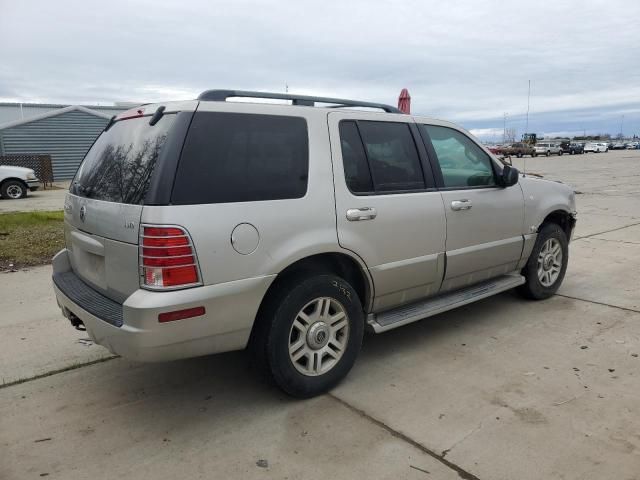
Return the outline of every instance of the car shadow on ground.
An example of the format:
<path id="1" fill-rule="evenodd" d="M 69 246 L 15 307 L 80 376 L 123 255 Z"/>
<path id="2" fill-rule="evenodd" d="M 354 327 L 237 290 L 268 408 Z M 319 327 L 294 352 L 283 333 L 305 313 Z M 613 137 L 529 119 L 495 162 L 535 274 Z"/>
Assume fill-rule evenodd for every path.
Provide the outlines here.
<path id="1" fill-rule="evenodd" d="M 263 378 L 251 364 L 248 352 L 241 351 L 164 363 L 142 364 L 119 359 L 109 365 L 109 382 L 103 386 L 102 395 L 127 403 L 133 408 L 140 408 L 139 414 L 132 417 L 136 421 L 148 422 L 149 406 L 144 397 L 154 397 L 153 408 L 156 412 L 169 410 L 180 405 L 188 405 L 196 418 L 206 411 L 216 416 L 233 416 L 241 412 L 278 407 L 305 402 L 286 395 Z M 450 343 L 461 331 L 464 336 L 470 330 L 487 335 L 491 335 L 504 327 L 505 315 L 515 322 L 524 320 L 516 314 L 521 305 L 529 303 L 512 293 L 506 293 L 379 335 L 370 333 L 365 335 L 361 353 L 356 363 L 356 367 L 372 362 L 387 363 L 405 352 L 436 347 L 442 342 Z M 364 368 L 355 368 L 344 382 L 349 382 L 350 376 L 364 374 Z M 498 310 L 503 310 L 502 315 L 498 319 L 494 314 Z M 508 315 L 508 311 L 513 311 L 514 315 Z"/>

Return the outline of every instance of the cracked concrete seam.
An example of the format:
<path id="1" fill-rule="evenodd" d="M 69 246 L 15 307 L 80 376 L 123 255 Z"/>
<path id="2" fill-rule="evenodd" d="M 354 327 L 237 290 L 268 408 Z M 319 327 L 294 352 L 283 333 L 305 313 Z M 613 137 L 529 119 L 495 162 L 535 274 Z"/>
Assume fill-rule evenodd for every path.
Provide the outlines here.
<path id="1" fill-rule="evenodd" d="M 483 424 L 482 420 L 475 428 L 471 430 L 461 438 L 455 442 L 448 448 L 444 450 L 443 450 L 441 454 L 443 458 L 453 449 L 460 444 L 466 440 L 481 429 L 483 425 Z"/>
<path id="2" fill-rule="evenodd" d="M 640 222 L 636 223 L 635 223 L 616 228 L 604 231 L 586 235 L 573 238 L 573 241 L 594 237 L 595 236 L 604 234 L 621 230 L 631 227 L 640 225 Z"/>
<path id="3" fill-rule="evenodd" d="M 631 308 L 614 305 L 602 302 L 575 297 L 568 295 L 557 293 L 554 295 L 578 301 L 590 303 L 598 305 L 617 309 L 638 314 L 640 313 L 640 310 L 636 310 Z"/>
<path id="4" fill-rule="evenodd" d="M 590 237 L 589 240 L 595 240 L 613 242 L 627 244 L 636 245 L 640 245 L 640 242 L 635 242 L 622 240 L 608 239 L 594 237 Z"/>
<path id="5" fill-rule="evenodd" d="M 405 434 L 388 425 L 382 421 L 377 419 L 363 410 L 356 407 L 332 393 L 328 393 L 327 396 L 333 399 L 351 411 L 386 431 L 391 435 L 407 443 L 423 453 L 431 457 L 457 473 L 459 477 L 465 480 L 480 480 L 478 477 L 450 461 L 446 459 L 443 454 L 439 454 Z"/>
<path id="6" fill-rule="evenodd" d="M 89 362 L 74 364 L 64 367 L 39 374 L 31 377 L 23 378 L 5 383 L 0 384 L 0 390 L 6 388 L 37 380 L 44 378 L 90 366 L 106 362 L 120 357 L 116 355 L 93 360 Z"/>

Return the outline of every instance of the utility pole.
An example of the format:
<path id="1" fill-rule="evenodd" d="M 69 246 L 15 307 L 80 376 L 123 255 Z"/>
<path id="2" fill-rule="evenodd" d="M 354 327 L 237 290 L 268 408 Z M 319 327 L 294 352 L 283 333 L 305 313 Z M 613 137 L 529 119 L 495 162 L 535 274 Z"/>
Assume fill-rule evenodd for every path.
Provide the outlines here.
<path id="1" fill-rule="evenodd" d="M 526 121 L 525 134 L 529 132 L 528 126 L 529 120 L 530 101 L 531 85 L 531 80 L 529 80 L 528 83 L 528 93 L 527 108 Z"/>
<path id="2" fill-rule="evenodd" d="M 620 134 L 622 140 L 624 138 L 623 133 L 624 116 L 624 114 L 623 114 L 621 119 Z"/>
<path id="3" fill-rule="evenodd" d="M 506 143 L 506 126 L 507 116 L 507 112 L 504 112 L 503 125 L 503 144 Z"/>

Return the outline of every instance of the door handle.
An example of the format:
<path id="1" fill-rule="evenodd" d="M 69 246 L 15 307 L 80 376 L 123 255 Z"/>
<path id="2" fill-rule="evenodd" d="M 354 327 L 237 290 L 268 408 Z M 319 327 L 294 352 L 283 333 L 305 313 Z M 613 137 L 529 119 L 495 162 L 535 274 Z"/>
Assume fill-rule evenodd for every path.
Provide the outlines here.
<path id="1" fill-rule="evenodd" d="M 355 221 L 372 220 L 376 218 L 377 212 L 375 208 L 371 207 L 364 207 L 360 208 L 351 208 L 346 211 L 346 216 L 347 220 L 351 221 Z"/>
<path id="2" fill-rule="evenodd" d="M 465 199 L 461 200 L 451 201 L 451 207 L 453 211 L 467 210 L 472 208 L 472 203 L 468 200 Z"/>

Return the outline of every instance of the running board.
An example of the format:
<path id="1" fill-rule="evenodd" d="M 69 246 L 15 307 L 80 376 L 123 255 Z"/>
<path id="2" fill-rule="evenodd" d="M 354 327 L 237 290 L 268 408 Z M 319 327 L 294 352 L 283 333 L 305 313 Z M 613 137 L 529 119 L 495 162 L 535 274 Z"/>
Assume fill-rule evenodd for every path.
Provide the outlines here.
<path id="1" fill-rule="evenodd" d="M 377 334 L 462 306 L 524 284 L 526 279 L 518 273 L 505 275 L 468 287 L 422 301 L 414 303 L 376 314 L 369 314 L 368 323 Z"/>

